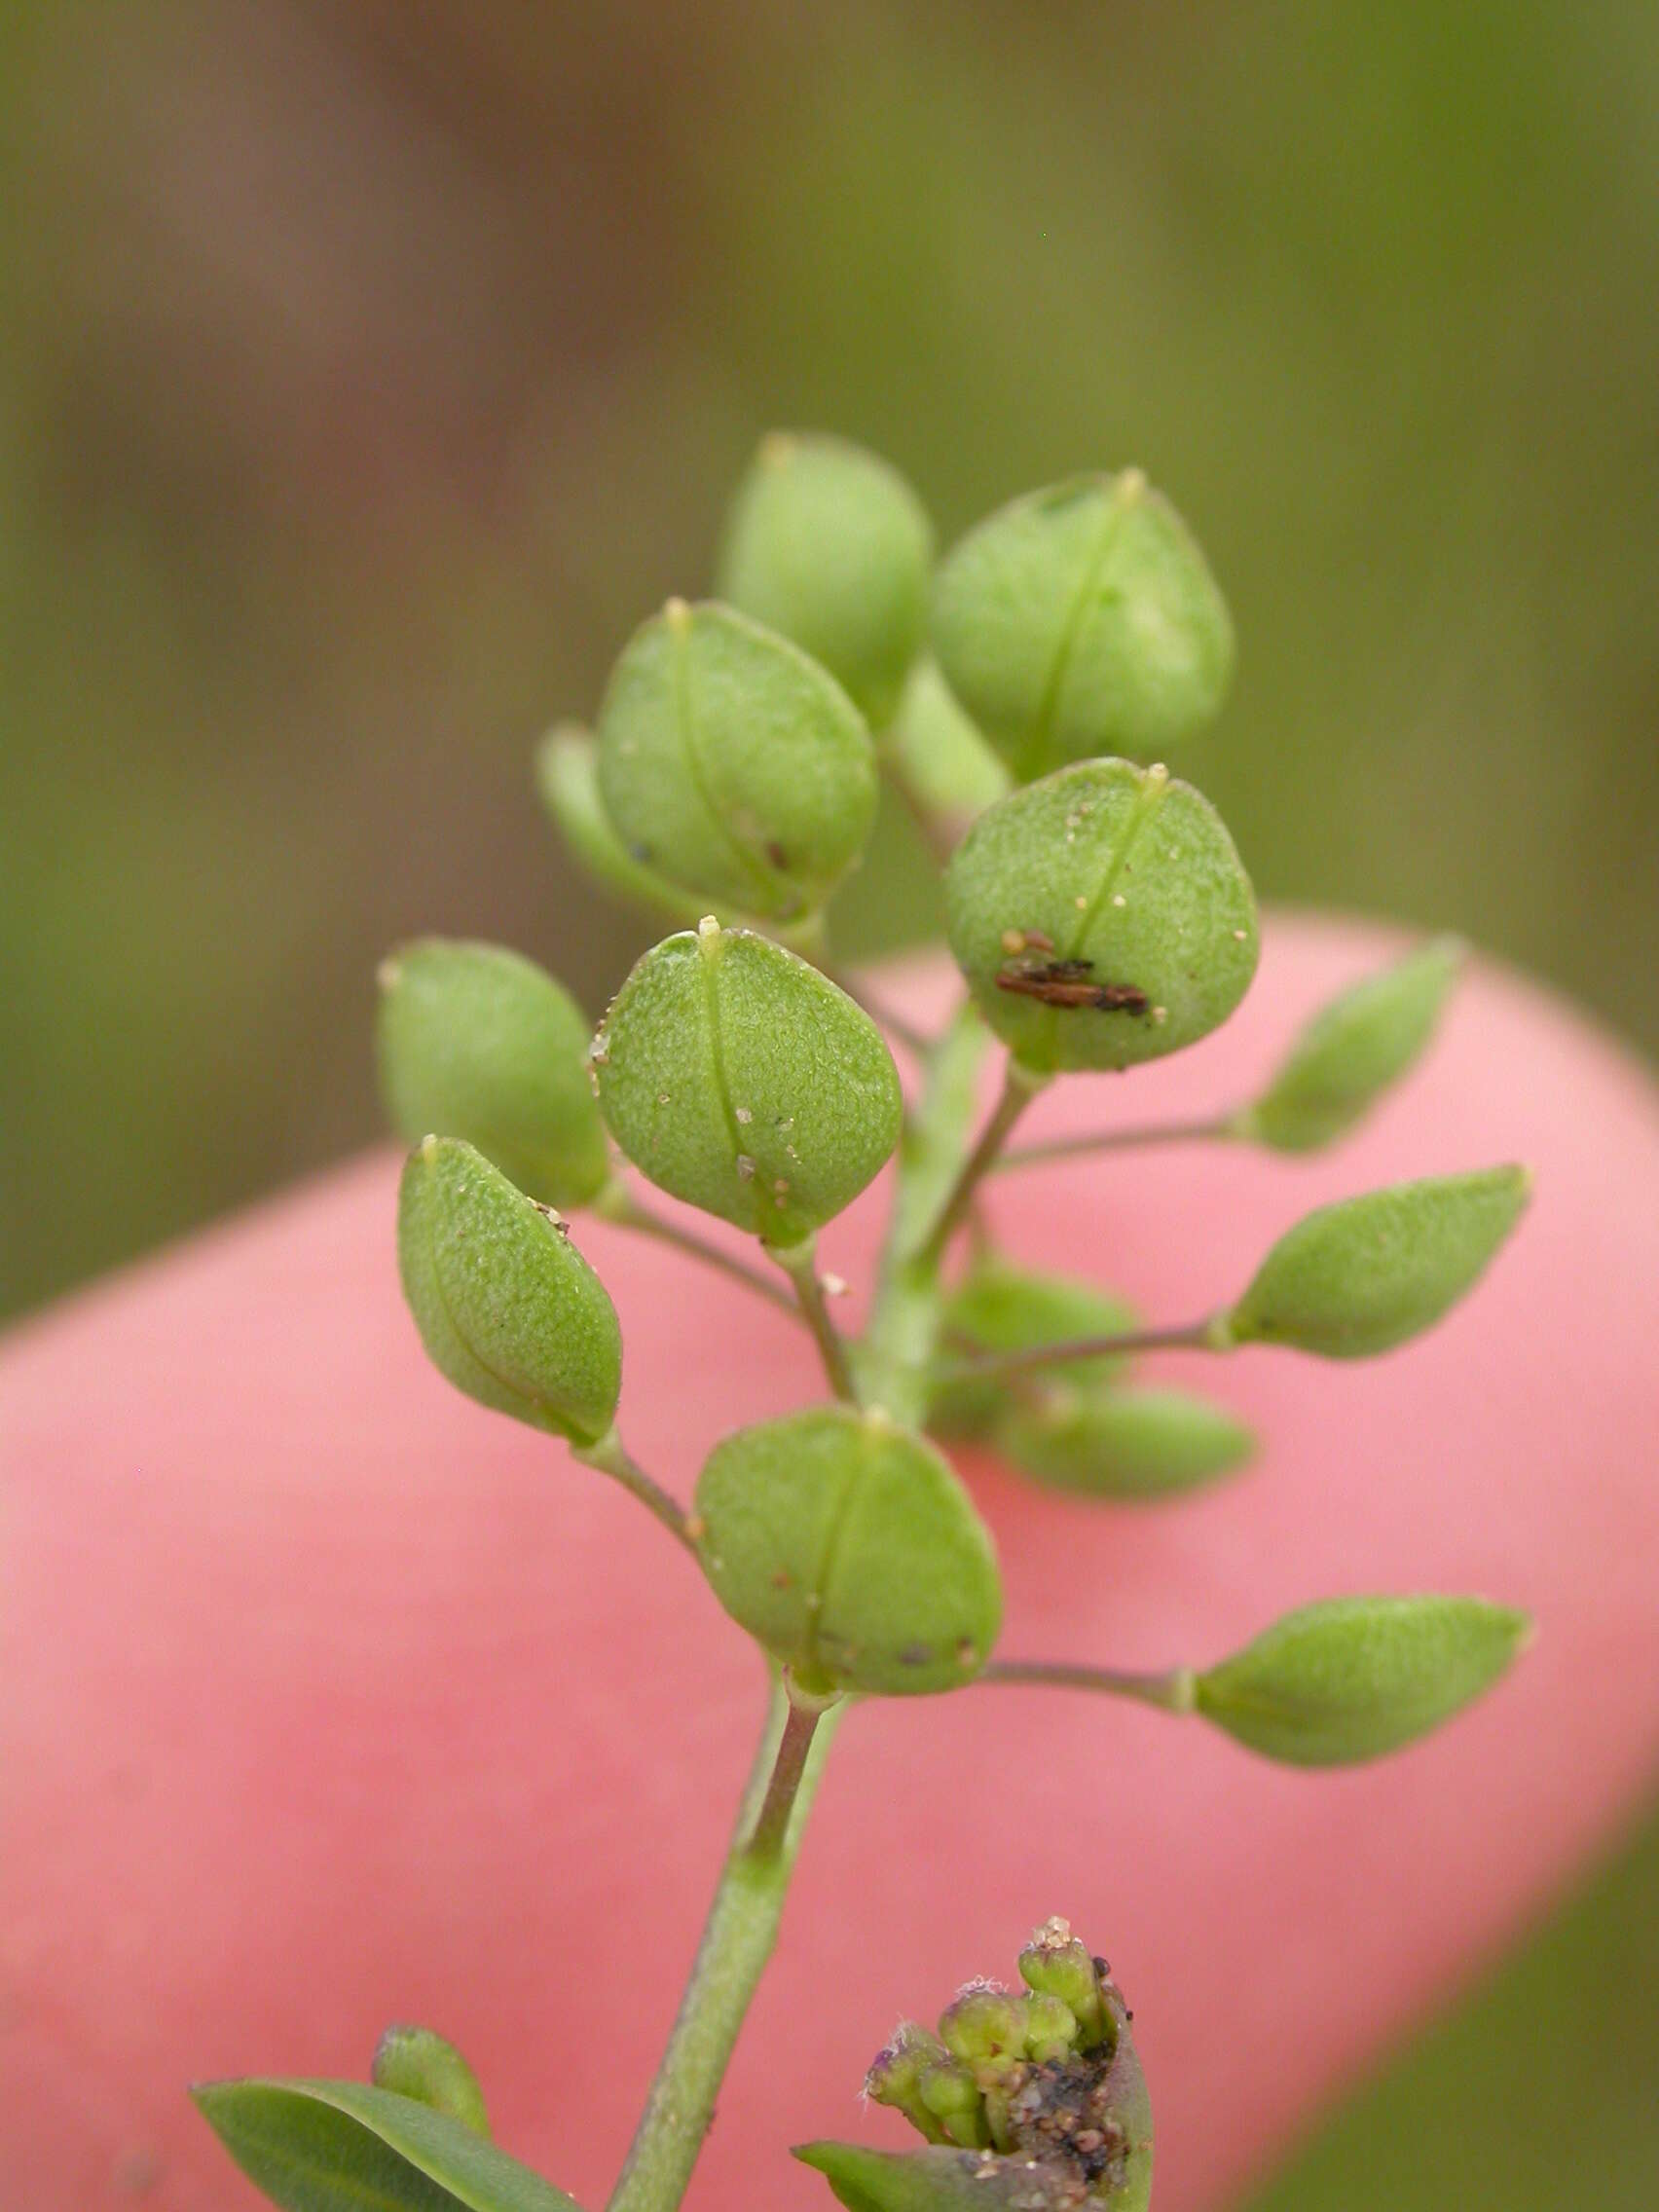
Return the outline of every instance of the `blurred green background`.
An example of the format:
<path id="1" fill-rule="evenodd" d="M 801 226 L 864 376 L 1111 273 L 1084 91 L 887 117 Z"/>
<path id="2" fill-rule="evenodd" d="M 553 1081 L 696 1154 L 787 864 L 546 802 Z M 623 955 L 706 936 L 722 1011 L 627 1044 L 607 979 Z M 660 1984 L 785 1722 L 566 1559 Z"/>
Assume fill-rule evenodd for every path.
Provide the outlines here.
<path id="1" fill-rule="evenodd" d="M 1542 973 L 1649 1050 L 1659 1041 L 1653 921 L 1659 805 L 1652 536 L 1659 506 L 1659 14 L 1647 0 L 990 5 L 949 0 L 515 6 L 507 0 L 224 0 L 132 10 L 18 1 L 0 18 L 0 1311 L 17 1311 L 365 1138 L 376 1125 L 365 1042 L 374 961 L 393 938 L 428 926 L 508 939 L 551 961 L 597 1006 L 642 931 L 568 876 L 530 795 L 529 745 L 555 715 L 589 712 L 619 640 L 665 593 L 705 584 L 722 499 L 758 432 L 776 423 L 833 427 L 889 453 L 922 488 L 946 537 L 1010 493 L 1090 464 L 1141 463 L 1195 523 L 1238 618 L 1241 670 L 1223 724 L 1182 762 L 1221 804 L 1264 891 L 1451 925 Z M 1659 2200 L 1653 2104 L 1608 2085 L 1659 2075 L 1653 1974 L 1584 1980 L 1587 1942 L 1556 1934 L 1310 2155 L 1270 2205 L 1552 2207 L 1563 2199 L 1531 2076 L 1552 2005 L 1576 2010 L 1586 2061 L 1571 2122 L 1613 2146 L 1592 2195 L 1604 2212 Z M 1655 1956 L 1659 1837 L 1651 1826 L 1582 1912 Z M 1463 2148 L 1456 2181 L 1387 2152 L 1449 2123 Z M 918 909 L 866 872 L 854 939 Z"/>

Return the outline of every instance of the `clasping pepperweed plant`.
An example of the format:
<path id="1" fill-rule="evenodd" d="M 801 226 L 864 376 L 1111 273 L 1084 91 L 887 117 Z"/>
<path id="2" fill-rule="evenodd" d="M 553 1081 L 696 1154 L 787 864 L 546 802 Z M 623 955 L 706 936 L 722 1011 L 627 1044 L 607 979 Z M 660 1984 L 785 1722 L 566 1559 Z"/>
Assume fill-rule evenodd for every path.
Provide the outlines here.
<path id="1" fill-rule="evenodd" d="M 816 1783 L 837 1723 L 857 1702 L 1045 1681 L 1200 1715 L 1263 1756 L 1309 1767 L 1376 1758 L 1433 1728 L 1497 1679 L 1527 1633 L 1521 1615 L 1470 1596 L 1380 1596 L 1307 1604 L 1222 1660 L 1147 1676 L 1001 1654 L 1002 1592 L 992 1542 L 937 1439 L 981 1438 L 1036 1482 L 1090 1498 L 1175 1498 L 1239 1464 L 1253 1440 L 1223 1407 L 1129 1379 L 1142 1348 L 1279 1346 L 1329 1359 L 1377 1354 L 1431 1326 L 1470 1288 L 1518 1221 L 1529 1184 L 1515 1165 L 1370 1192 L 1312 1212 L 1271 1248 L 1244 1288 L 1204 1315 L 1145 1326 L 1115 1290 L 1029 1271 L 992 1244 L 977 1206 L 984 1180 L 1053 1153 L 1184 1140 L 1304 1152 L 1337 1140 L 1424 1049 L 1457 970 L 1458 946 L 1437 940 L 1326 1006 L 1254 1098 L 1221 1120 L 1019 1147 L 1011 1142 L 1030 1102 L 1051 1084 L 1161 1059 L 1215 1030 L 1246 993 L 1258 961 L 1256 902 L 1230 834 L 1206 799 L 1157 760 L 1215 714 L 1234 652 L 1226 606 L 1184 523 L 1138 472 L 1083 477 L 1016 500 L 973 530 L 938 567 L 921 504 L 888 465 L 836 439 L 766 439 L 731 508 L 717 601 L 667 604 L 622 648 L 593 730 L 556 729 L 536 762 L 542 793 L 573 852 L 601 878 L 680 924 L 623 980 L 595 1037 L 563 986 L 512 951 L 432 939 L 397 950 L 383 967 L 378 1048 L 390 1118 L 410 1141 L 396 1228 L 404 1291 L 433 1363 L 479 1404 L 541 1429 L 631 1493 L 696 1560 L 716 1601 L 763 1653 L 773 1690 L 760 1748 L 688 1986 L 608 2212 L 670 2212 L 683 2197 L 744 2014 L 771 1950 Z M 930 2030 L 908 2022 L 872 2063 L 866 2087 L 925 2138 L 908 2154 L 820 2142 L 797 2152 L 855 2212 L 1145 2207 L 1153 2182 L 1151 2112 L 1125 2008 L 1103 1960 L 1054 1918 L 1018 1957 L 1019 1988 L 971 1981 Z M 492 2145 L 479 2087 L 461 2055 L 424 2028 L 386 2036 L 367 2083 L 259 2080 L 203 2086 L 198 2102 L 246 2174 L 288 2212 L 573 2212 L 572 2200 Z M 684 1504 L 630 1455 L 618 1424 L 622 1349 L 617 1317 L 567 1217 L 589 1208 L 796 1310 L 823 1357 L 825 1400 L 725 1435 Z M 937 1035 L 917 1035 L 830 967 L 823 912 L 869 836 L 883 776 L 903 795 L 943 866 L 949 945 L 967 984 L 959 1012 Z M 866 1330 L 841 1333 L 814 1239 L 897 1154 L 892 1206 Z M 754 1237 L 751 1263 L 655 1209 L 636 1176 Z M 976 1127 L 980 1073 L 997 1055 L 998 1102 Z M 916 1069 L 907 1103 L 883 1027 Z"/>

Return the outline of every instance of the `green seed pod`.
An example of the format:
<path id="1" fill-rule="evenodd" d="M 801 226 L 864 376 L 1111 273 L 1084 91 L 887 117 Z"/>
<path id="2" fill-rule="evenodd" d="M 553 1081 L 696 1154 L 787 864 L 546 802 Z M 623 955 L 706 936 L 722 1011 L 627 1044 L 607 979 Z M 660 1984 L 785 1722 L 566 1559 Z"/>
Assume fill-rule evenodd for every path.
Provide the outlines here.
<path id="1" fill-rule="evenodd" d="M 1234 648 L 1231 617 L 1202 555 L 1174 509 L 1132 468 L 1118 476 L 1085 476 L 1021 498 L 979 524 L 946 557 L 936 579 L 932 622 L 933 647 L 953 690 L 1023 782 L 1072 760 L 1108 754 L 1156 755 L 1208 721 L 1218 710 L 1231 675 Z"/>
<path id="2" fill-rule="evenodd" d="M 1196 1678 L 1196 1708 L 1240 1743 L 1273 1759 L 1310 1767 L 1366 1761 L 1394 1750 L 1432 1730 L 1500 1678 L 1530 1635 L 1525 1614 L 1467 1597 L 1419 1596 L 1343 1599 L 1310 1605 L 1287 1615 L 1234 1657 Z"/>
<path id="3" fill-rule="evenodd" d="M 952 1689 L 973 1678 L 986 1662 L 1001 1621 L 1001 1587 L 990 1539 L 956 1476 L 933 1447 L 875 1413 L 826 1405 L 748 1427 L 719 1443 L 703 1468 L 695 1494 L 703 1563 L 714 1592 L 725 1609 L 811 1692 L 840 1688 L 896 1696 Z"/>
<path id="4" fill-rule="evenodd" d="M 718 597 L 796 644 L 834 675 L 874 729 L 887 726 L 924 635 L 934 545 L 931 522 L 915 494 L 896 470 L 874 455 L 837 437 L 776 432 L 763 439 L 728 513 Z"/>
<path id="5" fill-rule="evenodd" d="M 1263 1095 L 1235 1118 L 1233 1127 L 1237 1136 L 1287 1152 L 1310 1151 L 1331 1142 L 1356 1124 L 1379 1096 L 1410 1068 L 1429 1043 L 1464 954 L 1461 940 L 1444 936 L 1420 947 L 1382 973 L 1368 977 L 1332 1000 L 1305 1028 Z"/>
<path id="6" fill-rule="evenodd" d="M 557 1215 L 528 1198 L 467 1143 L 429 1136 L 409 1156 L 401 1183 L 397 1250 L 404 1291 L 429 1356 L 450 1382 L 479 1402 L 586 1446 L 598 1441 L 612 1424 L 620 1386 L 621 1347 L 617 1317 L 601 1281 L 574 1248 Z"/>
<path id="7" fill-rule="evenodd" d="M 491 2132 L 481 2089 L 472 2068 L 455 2046 L 428 2029 L 399 2024 L 386 2029 L 375 2050 L 370 2077 L 375 2086 L 413 2098 L 453 2119 L 488 2140 Z"/>
<path id="8" fill-rule="evenodd" d="M 809 964 L 758 935 L 707 922 L 696 932 L 672 936 L 642 957 L 608 1010 L 592 1053 L 601 1109 L 616 1142 L 644 1174 L 674 1195 L 781 1246 L 798 1242 L 848 1204 L 877 1172 L 897 1145 L 903 1108 L 897 1073 L 881 1033 L 863 1010 Z"/>
<path id="9" fill-rule="evenodd" d="M 1270 1251 L 1242 1298 L 1211 1327 L 1217 1347 L 1255 1342 L 1281 1345 L 1334 1358 L 1363 1357 L 1385 1350 L 1428 1329 L 1474 1285 L 1517 1223 L 1530 1195 L 1530 1177 L 1525 1168 L 1512 1166 L 1392 1186 L 1319 1208 L 1295 1225 Z"/>
<path id="10" fill-rule="evenodd" d="M 1176 1496 L 1236 1469 L 1251 1456 L 1255 1441 L 1251 1431 L 1222 1408 L 1194 1395 L 1173 1389 L 1075 1387 L 1070 1382 L 1044 1386 L 1030 1399 L 1012 1402 L 996 1426 L 997 1451 L 1023 1471 L 1051 1488 L 1105 1498 L 1154 1500 Z"/>
<path id="11" fill-rule="evenodd" d="M 1139 1315 L 1126 1302 L 1086 1281 L 1021 1269 L 993 1251 L 977 1256 L 963 1279 L 942 1303 L 941 1333 L 947 1346 L 956 1341 L 978 1352 L 1021 1352 L 1081 1338 L 1126 1333 L 1139 1325 Z M 940 1434 L 980 1435 L 988 1431 L 1008 1401 L 1006 1385 L 993 1379 L 967 1376 L 937 1386 L 929 1405 L 928 1426 Z M 1124 1360 L 1110 1357 L 1073 1364 L 1066 1372 L 1078 1382 L 1105 1383 L 1123 1370 Z"/>
<path id="12" fill-rule="evenodd" d="M 696 920 L 702 902 L 632 857 L 606 813 L 598 780 L 597 739 L 576 724 L 565 723 L 546 734 L 535 750 L 535 770 L 538 793 L 570 849 L 597 881 L 618 896 L 682 923 Z"/>
<path id="13" fill-rule="evenodd" d="M 876 756 L 863 718 L 830 675 L 792 643 L 725 607 L 674 602 L 634 634 L 613 671 L 599 719 L 599 781 L 605 811 L 627 852 L 643 866 L 698 897 L 765 918 L 790 921 L 816 912 L 860 855 L 873 824 L 877 795 Z"/>
<path id="14" fill-rule="evenodd" d="M 1038 1929 L 1018 1958 L 1018 1972 L 1030 1991 L 1061 2000 L 1077 2021 L 1081 2046 L 1088 2050 L 1106 2040 L 1112 2022 L 1103 2001 L 1100 1980 L 1092 1955 L 1064 1919 L 1055 1915 Z"/>
<path id="15" fill-rule="evenodd" d="M 972 819 L 1010 790 L 1009 772 L 951 692 L 935 661 L 924 656 L 913 669 L 894 721 L 881 742 L 881 752 L 903 789 L 931 812 L 945 818 Z"/>
<path id="16" fill-rule="evenodd" d="M 382 963 L 377 1037 L 381 1084 L 389 1119 L 411 1143 L 429 1132 L 466 1139 L 533 1199 L 574 1210 L 591 1199 L 609 1177 L 607 1146 L 588 1069 L 589 1021 L 571 995 L 544 971 L 515 952 L 489 944 L 429 938 L 401 947 Z"/>
<path id="17" fill-rule="evenodd" d="M 1013 793 L 981 815 L 949 863 L 945 877 L 949 945 L 986 1020 L 1018 1060 L 1034 1074 L 1124 1068 L 1176 1051 L 1216 1028 L 1235 1010 L 1254 975 L 1259 950 L 1252 888 L 1225 827 L 1203 796 L 1158 765 L 1144 771 L 1124 760 L 1092 760 Z"/>

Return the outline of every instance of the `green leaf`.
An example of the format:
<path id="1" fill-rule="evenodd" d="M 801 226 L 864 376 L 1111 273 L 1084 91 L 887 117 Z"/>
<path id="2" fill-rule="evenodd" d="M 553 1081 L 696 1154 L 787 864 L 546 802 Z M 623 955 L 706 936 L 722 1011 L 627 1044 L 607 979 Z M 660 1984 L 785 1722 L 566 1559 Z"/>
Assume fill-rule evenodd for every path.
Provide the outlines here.
<path id="1" fill-rule="evenodd" d="M 1200 793 L 1158 767 L 1142 770 L 1123 759 L 1082 762 L 1010 794 L 979 817 L 945 870 L 949 944 L 988 1023 L 1033 1073 L 1124 1068 L 1176 1051 L 1216 1028 L 1236 1007 L 1254 975 L 1258 954 L 1255 902 L 1248 878 L 1223 823 Z"/>
<path id="2" fill-rule="evenodd" d="M 613 893 L 681 923 L 695 920 L 702 903 L 632 857 L 606 813 L 599 787 L 597 739 L 575 724 L 561 724 L 546 735 L 535 749 L 535 767 L 538 793 L 572 853 L 601 884 Z"/>
<path id="3" fill-rule="evenodd" d="M 745 1428 L 718 1444 L 702 1470 L 695 1494 L 703 1563 L 714 1592 L 727 1611 L 810 1689 L 834 1688 L 897 1695 L 952 1689 L 973 1678 L 987 1659 L 1001 1622 L 1001 1587 L 990 1538 L 957 1478 L 935 1448 L 876 1413 L 827 1405 Z"/>
<path id="4" fill-rule="evenodd" d="M 789 641 L 727 608 L 673 601 L 630 640 L 613 671 L 599 719 L 599 785 L 606 812 L 625 849 L 644 866 L 699 898 L 781 921 L 815 913 L 860 856 L 873 823 L 878 786 L 873 745 L 858 710 L 830 673 Z"/>
<path id="5" fill-rule="evenodd" d="M 1328 1144 L 1352 1126 L 1385 1089 L 1405 1074 L 1428 1045 L 1464 954 L 1461 940 L 1444 936 L 1422 945 L 1392 966 L 1343 992 L 1318 1013 L 1303 1031 L 1263 1095 L 1235 1118 L 1235 1134 L 1282 1151 L 1303 1152 Z"/>
<path id="6" fill-rule="evenodd" d="M 935 661 L 925 656 L 914 667 L 894 721 L 881 742 L 881 753 L 905 790 L 930 810 L 942 816 L 973 817 L 1006 793 L 1010 788 L 1008 770 L 951 692 Z"/>
<path id="7" fill-rule="evenodd" d="M 963 1279 L 944 1299 L 940 1318 L 943 1338 L 963 1340 L 974 1351 L 1020 1352 L 1082 1338 L 1125 1333 L 1139 1326 L 1139 1314 L 1125 1301 L 1086 1281 L 1021 1269 L 994 1252 L 977 1256 Z M 1007 1403 L 1007 1386 L 994 1379 L 966 1376 L 937 1386 L 929 1404 L 928 1426 L 941 1434 L 983 1434 Z M 1069 1377 L 1103 1383 L 1123 1371 L 1124 1359 L 1110 1357 L 1072 1365 Z"/>
<path id="8" fill-rule="evenodd" d="M 1523 1613 L 1469 1597 L 1355 1597 L 1312 1604 L 1287 1615 L 1242 1651 L 1196 1678 L 1196 1708 L 1242 1744 L 1271 1757 L 1303 1767 L 1351 1763 L 1375 1758 L 1426 1734 L 1500 1678 L 1530 1636 L 1530 1624 Z"/>
<path id="9" fill-rule="evenodd" d="M 848 2143 L 822 2141 L 795 2147 L 792 2156 L 826 2175 L 836 2200 L 851 2212 L 1047 2212 L 1047 2208 L 1079 2204 L 1081 2200 L 1058 2194 L 1071 2178 L 1056 2170 L 1045 2175 L 1026 2160 L 997 2157 L 994 2154 L 936 2147 L 901 2154 L 886 2153 Z"/>
<path id="10" fill-rule="evenodd" d="M 562 1208 L 578 1208 L 593 1198 L 609 1176 L 607 1149 L 588 1066 L 589 1022 L 572 997 L 537 965 L 508 949 L 489 944 L 431 938 L 404 945 L 382 963 L 377 1039 L 381 1081 L 387 1113 L 395 1128 L 411 1143 L 429 1133 L 467 1139 L 532 1198 Z"/>
<path id="11" fill-rule="evenodd" d="M 1281 1345 L 1330 1357 L 1361 1357 L 1386 1350 L 1430 1327 L 1474 1285 L 1515 1226 L 1528 1200 L 1531 1181 L 1525 1168 L 1511 1166 L 1393 1186 L 1328 1205 L 1305 1217 L 1272 1246 L 1243 1297 L 1214 1327 L 1217 1346 L 1257 1342 Z"/>
<path id="12" fill-rule="evenodd" d="M 976 527 L 946 557 L 936 581 L 932 624 L 933 646 L 953 690 L 1023 782 L 1078 758 L 1107 754 L 1155 755 L 1208 721 L 1219 708 L 1233 668 L 1233 632 L 1226 606 L 1198 548 L 1174 509 L 1132 469 L 1118 476 L 1084 476 L 1018 498 Z"/>
<path id="13" fill-rule="evenodd" d="M 875 729 L 889 722 L 925 630 L 933 551 L 933 526 L 912 489 L 890 464 L 854 444 L 831 436 L 775 432 L 764 438 L 735 497 L 727 523 L 717 596 L 798 645 L 831 672 Z"/>
<path id="14" fill-rule="evenodd" d="M 424 2103 L 383 2088 L 324 2081 L 247 2080 L 198 2086 L 191 2094 L 239 2166 L 283 2212 L 580 2212 L 573 2199 L 511 2158 L 467 2126 Z"/>
<path id="15" fill-rule="evenodd" d="M 1031 1402 L 1016 1402 L 1008 1409 L 996 1429 L 996 1447 L 1013 1463 L 1047 1486 L 1097 1497 L 1149 1500 L 1176 1496 L 1239 1468 L 1255 1449 L 1253 1432 L 1226 1410 L 1198 1397 L 1174 1389 L 1076 1387 L 1068 1382 L 1042 1386 Z"/>
<path id="16" fill-rule="evenodd" d="M 481 1403 L 585 1445 L 597 1441 L 612 1425 L 620 1384 L 621 1336 L 611 1301 L 555 1215 L 524 1196 L 468 1143 L 429 1136 L 409 1156 L 399 1192 L 398 1253 L 404 1291 L 429 1356 L 449 1381 Z"/>
<path id="17" fill-rule="evenodd" d="M 623 1153 L 652 1181 L 678 1197 L 782 1246 L 797 1242 L 848 1204 L 886 1162 L 898 1140 L 903 1106 L 896 1070 L 881 1033 L 861 1008 L 806 962 L 755 933 L 720 929 L 710 920 L 697 931 L 670 937 L 641 958 L 611 1005 L 592 1053 L 602 1112 Z"/>
<path id="18" fill-rule="evenodd" d="M 394 2025 L 386 2029 L 375 2050 L 371 2071 L 374 2085 L 423 2102 L 488 2138 L 491 2131 L 481 2089 L 471 2066 L 456 2046 L 429 2029 L 412 2025 Z"/>

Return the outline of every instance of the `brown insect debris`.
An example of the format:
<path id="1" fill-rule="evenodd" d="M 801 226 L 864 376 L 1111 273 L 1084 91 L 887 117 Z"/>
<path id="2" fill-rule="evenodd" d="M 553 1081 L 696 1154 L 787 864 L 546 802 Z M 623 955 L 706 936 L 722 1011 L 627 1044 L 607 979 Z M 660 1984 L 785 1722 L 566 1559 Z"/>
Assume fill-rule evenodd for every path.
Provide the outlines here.
<path id="1" fill-rule="evenodd" d="M 1050 1006 L 1144 1014 L 1151 1009 L 1147 995 L 1134 984 L 1093 980 L 1093 962 L 1084 959 L 1051 959 L 1029 950 L 1021 950 L 1009 959 L 994 977 L 998 988 L 1034 998 Z M 1028 932 L 1025 943 L 1033 941 Z"/>

